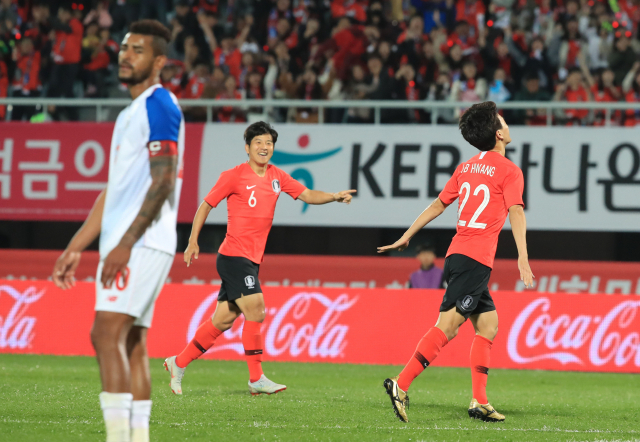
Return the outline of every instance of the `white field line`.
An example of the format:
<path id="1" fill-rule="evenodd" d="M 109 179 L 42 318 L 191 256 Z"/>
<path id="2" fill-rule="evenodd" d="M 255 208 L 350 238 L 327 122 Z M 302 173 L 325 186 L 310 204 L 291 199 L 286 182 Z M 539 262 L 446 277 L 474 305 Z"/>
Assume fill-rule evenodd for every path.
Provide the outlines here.
<path id="1" fill-rule="evenodd" d="M 244 425 L 239 425 L 227 424 L 227 426 L 234 427 L 261 427 L 273 429 L 328 429 L 351 430 L 364 430 L 368 429 L 381 430 L 413 431 L 422 430 L 457 431 L 494 431 L 566 433 L 605 434 L 636 434 L 640 432 L 635 430 L 603 430 L 593 429 L 581 430 L 554 428 L 547 427 L 539 428 L 503 428 L 496 424 L 480 425 L 472 427 L 450 427 L 434 425 L 432 426 L 419 426 L 409 425 L 401 427 L 381 426 L 373 426 L 359 427 L 339 425 L 328 426 L 316 426 L 302 425 L 298 426 L 280 425 L 275 425 L 268 422 L 253 422 L 255 423 Z M 79 420 L 71 419 L 64 421 L 41 421 L 22 419 L 11 419 L 3 418 L 0 421 L 4 423 L 51 425 L 80 424 L 92 425 L 97 424 L 102 425 L 101 419 L 91 420 Z M 150 425 L 173 426 L 214 426 L 219 427 L 220 423 L 215 423 L 199 422 L 195 423 L 189 422 L 163 422 L 152 420 Z"/>

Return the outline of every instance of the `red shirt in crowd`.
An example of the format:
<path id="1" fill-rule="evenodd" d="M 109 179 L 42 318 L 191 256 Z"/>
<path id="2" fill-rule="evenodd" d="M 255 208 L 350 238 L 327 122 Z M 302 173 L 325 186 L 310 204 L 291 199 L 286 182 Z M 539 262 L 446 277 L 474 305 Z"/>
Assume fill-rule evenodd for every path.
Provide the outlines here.
<path id="1" fill-rule="evenodd" d="M 574 90 L 568 87 L 565 93 L 565 97 L 568 102 L 585 102 L 589 101 L 589 96 L 587 91 L 584 87 L 580 86 Z M 589 111 L 586 109 L 566 109 L 566 114 L 569 118 L 578 119 L 583 119 L 588 115 Z"/>
<path id="2" fill-rule="evenodd" d="M 186 86 L 182 92 L 182 98 L 189 99 L 193 99 L 200 98 L 203 93 L 206 81 L 206 79 L 197 76 L 192 73 L 190 78 Z"/>
<path id="3" fill-rule="evenodd" d="M 479 15 L 483 15 L 487 12 L 484 3 L 480 0 L 478 0 L 472 3 L 469 3 L 465 0 L 458 0 L 456 7 L 457 12 L 456 15 L 456 20 L 459 21 L 463 20 L 467 21 L 469 25 L 475 29 L 477 29 Z"/>
<path id="4" fill-rule="evenodd" d="M 236 81 L 238 81 L 241 70 L 242 58 L 242 53 L 238 49 L 234 49 L 231 53 L 225 53 L 221 47 L 219 47 L 213 52 L 215 66 L 228 66 L 228 73 L 236 78 Z"/>
<path id="5" fill-rule="evenodd" d="M 242 112 L 237 112 L 235 108 L 231 106 L 225 106 L 220 108 L 218 112 L 218 122 L 242 122 L 246 121 L 246 120 Z M 232 96 L 225 91 L 217 95 L 216 99 L 234 99 L 238 100 L 242 99 L 242 95 L 240 91 L 236 90 Z"/>
<path id="6" fill-rule="evenodd" d="M 35 51 L 31 54 L 27 55 L 20 55 L 16 63 L 16 70 L 14 75 L 13 88 L 19 88 L 25 92 L 29 92 L 37 90 L 41 88 L 41 84 L 39 76 L 41 63 L 41 55 L 39 51 Z"/>
<path id="7" fill-rule="evenodd" d="M 206 202 L 215 208 L 223 199 L 227 199 L 228 222 L 226 236 L 218 252 L 227 256 L 237 256 L 246 258 L 257 264 L 262 262 L 267 239 L 272 225 L 276 203 L 282 190 L 296 200 L 306 187 L 294 179 L 290 175 L 273 165 L 268 165 L 265 176 L 261 177 L 256 174 L 247 162 L 222 173 L 214 186 L 205 198 Z"/>
<path id="8" fill-rule="evenodd" d="M 69 22 L 72 32 L 68 33 L 60 30 L 56 31 L 55 44 L 54 42 L 53 50 L 54 62 L 57 64 L 68 64 L 79 63 L 81 56 L 81 47 L 83 35 L 83 26 L 79 20 L 72 18 Z"/>
<path id="9" fill-rule="evenodd" d="M 333 18 L 338 18 L 346 16 L 354 19 L 363 24 L 366 21 L 367 17 L 365 6 L 359 2 L 352 0 L 344 0 L 342 1 L 331 1 L 331 12 Z"/>
<path id="10" fill-rule="evenodd" d="M 482 152 L 459 165 L 439 196 L 440 200 L 447 205 L 459 198 L 457 230 L 446 255 L 459 254 L 467 256 L 491 268 L 493 267 L 499 234 L 505 222 L 510 207 L 516 205 L 524 205 L 522 197 L 524 186 L 523 174 L 519 167 L 497 152 Z"/>

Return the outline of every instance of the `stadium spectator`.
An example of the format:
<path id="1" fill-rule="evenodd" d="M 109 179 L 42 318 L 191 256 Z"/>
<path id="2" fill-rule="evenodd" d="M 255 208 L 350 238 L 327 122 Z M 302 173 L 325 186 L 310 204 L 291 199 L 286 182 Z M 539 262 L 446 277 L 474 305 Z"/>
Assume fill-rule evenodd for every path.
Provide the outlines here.
<path id="1" fill-rule="evenodd" d="M 587 102 L 593 99 L 590 88 L 587 87 L 580 68 L 572 68 L 569 72 L 566 82 L 558 86 L 554 99 L 556 101 L 579 102 Z M 568 109 L 558 113 L 559 119 L 567 125 L 576 125 L 580 126 L 586 124 L 589 115 L 589 111 L 585 109 Z"/>
<path id="2" fill-rule="evenodd" d="M 105 33 L 100 33 L 98 22 L 92 22 L 87 25 L 82 43 L 82 66 L 80 74 L 84 87 L 84 93 L 85 97 L 106 97 L 105 84 L 105 79 L 108 74 L 108 69 L 112 61 L 108 50 L 109 40 L 109 34 L 107 29 Z"/>
<path id="3" fill-rule="evenodd" d="M 429 100 L 460 100 L 471 102 L 489 97 L 498 103 L 530 97 L 536 101 L 548 100 L 558 90 L 562 101 L 590 100 L 613 102 L 628 100 L 633 80 L 626 81 L 628 90 L 620 95 L 613 93 L 631 72 L 640 50 L 638 0 L 622 0 L 615 6 L 604 1 L 552 0 L 429 0 L 393 1 L 333 0 L 326 2 L 307 0 L 238 0 L 226 3 L 215 0 L 176 0 L 171 15 L 172 40 L 169 47 L 169 58 L 183 64 L 170 66 L 163 72 L 163 82 L 180 96 L 200 62 L 211 64 L 216 69 L 199 83 L 202 98 L 214 98 L 224 91 L 224 77 L 232 75 L 242 96 L 281 98 L 301 95 L 296 86 L 304 83 L 312 67 L 325 99 L 426 100 L 424 112 L 385 110 L 381 112 L 383 122 L 431 121 Z M 14 82 L 18 62 L 11 57 L 21 38 L 29 37 L 41 59 L 39 77 L 48 97 L 73 97 L 74 85 L 82 81 L 86 97 L 120 96 L 121 92 L 110 74 L 117 63 L 118 41 L 124 34 L 127 24 L 143 15 L 166 17 L 154 0 L 125 1 L 94 0 L 91 5 L 79 1 L 75 9 L 47 0 L 20 1 L 0 0 L 0 56 L 5 64 L 10 83 Z M 604 124 L 605 114 L 598 110 L 583 118 L 571 111 L 555 113 L 554 124 Z M 325 121 L 372 121 L 371 109 L 335 109 L 328 110 Z M 531 109 L 512 113 L 516 121 L 528 124 L 546 123 L 546 118 Z M 265 111 L 278 122 L 296 118 L 299 113 L 276 107 Z M 454 113 L 440 109 L 433 118 L 442 123 L 455 123 L 461 109 Z M 574 89 L 568 85 L 578 77 L 566 78 L 577 69 L 583 81 Z M 72 112 L 54 112 L 54 119 L 77 118 Z M 625 124 L 626 112 L 611 113 L 617 123 Z M 247 84 L 249 76 L 254 78 L 251 92 Z M 83 40 L 82 22 L 87 27 Z"/>
<path id="4" fill-rule="evenodd" d="M 596 79 L 592 77 L 588 70 L 583 71 L 590 86 L 595 101 L 600 102 L 613 103 L 621 100 L 623 95 L 620 87 L 614 84 L 615 76 L 614 72 L 610 69 L 603 69 L 597 74 Z M 605 124 L 605 110 L 596 110 L 594 114 L 594 125 L 601 126 Z M 621 112 L 617 110 L 611 113 L 611 124 L 616 125 L 621 125 Z"/>
<path id="5" fill-rule="evenodd" d="M 13 60 L 15 63 L 14 75 L 12 85 L 12 96 L 20 98 L 40 97 L 42 86 L 40 79 L 40 73 L 41 57 L 40 52 L 36 51 L 32 39 L 28 37 L 23 37 L 13 51 Z M 25 116 L 27 121 L 32 117 L 36 110 L 35 106 L 14 106 L 12 112 L 11 119 L 21 121 Z"/>
<path id="6" fill-rule="evenodd" d="M 539 101 L 543 102 L 551 100 L 551 94 L 547 91 L 541 88 L 540 76 L 534 71 L 530 71 L 524 79 L 524 88 L 522 88 L 514 95 L 514 101 Z M 546 125 L 546 110 L 542 108 L 538 109 L 519 109 L 513 113 L 516 124 L 521 124 L 535 126 Z"/>
<path id="7" fill-rule="evenodd" d="M 177 60 L 168 60 L 161 72 L 161 80 L 163 87 L 169 90 L 177 97 L 181 97 L 183 92 L 182 79 L 184 72 L 184 64 Z"/>
<path id="8" fill-rule="evenodd" d="M 54 43 L 52 51 L 53 63 L 49 84 L 48 97 L 55 97 L 74 98 L 73 88 L 75 80 L 78 78 L 83 34 L 83 27 L 80 21 L 73 17 L 73 11 L 69 5 L 61 5 L 58 10 L 57 19 L 51 19 L 54 35 Z M 78 120 L 77 109 L 73 107 L 56 109 L 53 106 L 50 110 L 54 119 L 59 119 L 61 112 L 65 111 L 69 120 Z"/>
<path id="9" fill-rule="evenodd" d="M 456 101 L 474 103 L 485 100 L 487 93 L 487 81 L 483 78 L 479 77 L 476 65 L 473 61 L 469 60 L 464 63 L 462 68 L 462 72 L 458 80 L 453 83 L 451 90 L 450 101 Z M 462 114 L 464 109 L 458 109 L 458 115 L 453 114 L 457 117 Z"/>
<path id="10" fill-rule="evenodd" d="M 95 21 L 99 27 L 103 29 L 109 29 L 113 24 L 113 20 L 108 10 L 109 6 L 109 0 L 100 0 L 95 3 L 95 9 L 91 9 L 87 14 L 82 23 L 86 26 Z"/>
<path id="11" fill-rule="evenodd" d="M 640 62 L 635 62 L 631 70 L 625 78 L 623 85 L 623 89 L 625 96 L 625 101 L 629 103 L 640 103 Z M 637 126 L 640 122 L 640 109 L 628 109 L 625 114 L 625 126 Z"/>
<path id="12" fill-rule="evenodd" d="M 217 122 L 245 122 L 246 120 L 244 112 L 240 107 L 226 106 L 222 106 L 217 111 Z M 237 90 L 237 83 L 235 77 L 232 75 L 227 75 L 224 81 L 224 88 L 216 97 L 216 99 L 233 99 L 238 100 L 242 98 L 241 92 Z"/>
<path id="13" fill-rule="evenodd" d="M 436 253 L 436 248 L 432 243 L 428 242 L 421 245 L 416 248 L 416 257 L 420 264 L 420 269 L 417 270 L 410 275 L 409 284 L 409 288 L 420 289 L 434 289 L 443 288 L 443 284 L 444 280 L 443 275 L 443 270 L 435 265 Z"/>
<path id="14" fill-rule="evenodd" d="M 629 39 L 625 33 L 616 38 L 615 42 L 609 56 L 609 66 L 613 71 L 615 75 L 615 84 L 621 84 L 627 74 L 631 69 L 637 59 L 637 54 L 632 48 Z"/>

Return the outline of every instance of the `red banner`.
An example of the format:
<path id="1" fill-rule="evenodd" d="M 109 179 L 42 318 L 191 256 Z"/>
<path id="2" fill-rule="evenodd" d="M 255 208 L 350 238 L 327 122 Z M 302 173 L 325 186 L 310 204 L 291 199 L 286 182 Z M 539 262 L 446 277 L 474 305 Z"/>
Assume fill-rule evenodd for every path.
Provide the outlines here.
<path id="1" fill-rule="evenodd" d="M 283 361 L 382 364 L 404 364 L 411 356 L 420 337 L 435 323 L 442 294 L 441 290 L 332 289 L 288 288 L 266 289 L 267 317 L 263 325 L 265 359 Z M 500 331 L 494 342 L 491 367 L 640 373 L 640 299 L 619 295 L 576 295 L 499 292 L 494 295 L 500 319 Z M 93 318 L 94 284 L 80 282 L 75 289 L 64 293 L 48 281 L 0 281 L 0 352 L 69 355 L 93 355 L 88 333 Z M 194 334 L 198 325 L 213 313 L 218 289 L 210 285 L 193 286 L 168 284 L 157 302 L 154 324 L 149 334 L 149 354 L 153 357 L 165 357 L 179 353 Z M 466 366 L 473 333 L 471 324 L 464 324 L 457 338 L 444 349 L 434 365 L 447 366 Z M 224 333 L 205 357 L 209 358 L 242 360 L 244 353 L 241 342 L 242 319 L 230 330 Z"/>
<path id="2" fill-rule="evenodd" d="M 2 202 L 0 209 L 0 219 L 25 220 L 43 220 L 84 221 L 100 191 L 105 187 L 108 176 L 109 155 L 113 123 L 62 123 L 33 125 L 28 123 L 3 123 L 0 148 L 0 198 Z M 185 170 L 179 215 L 179 222 L 191 222 L 198 205 L 198 171 L 204 125 L 190 123 L 186 128 Z"/>
<path id="3" fill-rule="evenodd" d="M 397 289 L 405 287 L 411 273 L 419 267 L 416 259 L 381 256 L 362 257 L 285 255 L 266 255 L 260 270 L 261 285 L 265 287 L 352 288 L 386 288 Z M 536 277 L 534 290 L 545 293 L 573 293 L 640 294 L 640 263 L 531 260 L 531 266 Z M 61 251 L 10 250 L 0 250 L 0 279 L 46 279 L 50 277 L 54 263 Z M 178 252 L 169 276 L 170 282 L 196 285 L 221 283 L 215 266 L 216 254 L 201 254 L 198 260 L 188 269 L 183 261 L 182 254 Z M 496 260 L 490 282 L 490 290 L 511 290 L 520 291 L 524 289 L 520 281 L 516 260 Z M 85 252 L 76 275 L 79 280 L 93 280 L 99 259 L 97 252 Z M 442 266 L 444 261 L 440 258 L 435 264 Z"/>

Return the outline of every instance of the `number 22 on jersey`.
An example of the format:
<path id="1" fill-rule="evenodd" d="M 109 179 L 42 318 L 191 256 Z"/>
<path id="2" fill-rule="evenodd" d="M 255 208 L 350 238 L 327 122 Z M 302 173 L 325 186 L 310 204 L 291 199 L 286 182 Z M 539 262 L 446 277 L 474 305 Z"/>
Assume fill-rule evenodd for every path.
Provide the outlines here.
<path id="1" fill-rule="evenodd" d="M 487 185 L 483 184 L 478 185 L 473 192 L 473 196 L 477 197 L 481 191 L 483 194 L 483 200 L 477 208 L 468 223 L 462 219 L 463 215 L 463 212 L 471 193 L 471 187 L 468 182 L 464 182 L 461 186 L 459 192 L 461 201 L 458 212 L 458 226 L 466 226 L 470 228 L 483 229 L 487 227 L 486 223 L 479 223 L 477 220 L 489 203 L 490 199 L 490 191 Z M 462 195 L 464 191 L 464 199 Z"/>

